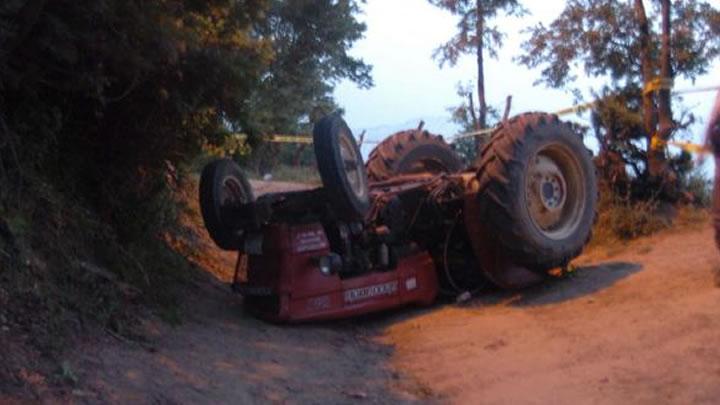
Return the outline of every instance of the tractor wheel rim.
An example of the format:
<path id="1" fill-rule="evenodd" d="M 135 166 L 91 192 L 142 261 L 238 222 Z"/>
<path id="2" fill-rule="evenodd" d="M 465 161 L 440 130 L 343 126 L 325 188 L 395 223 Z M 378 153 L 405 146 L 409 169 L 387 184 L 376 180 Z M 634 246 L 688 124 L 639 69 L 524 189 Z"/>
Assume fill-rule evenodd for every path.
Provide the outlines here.
<path id="1" fill-rule="evenodd" d="M 562 144 L 551 144 L 540 149 L 528 165 L 526 187 L 526 201 L 530 218 L 539 232 L 550 239 L 559 240 L 569 237 L 579 226 L 585 206 L 585 180 L 580 162 L 571 149 Z"/>
<path id="2" fill-rule="evenodd" d="M 243 186 L 237 178 L 233 176 L 228 176 L 222 179 L 219 194 L 219 211 L 222 222 L 226 222 L 231 221 L 230 212 L 244 204 L 249 202 L 250 198 Z M 233 232 L 240 238 L 244 233 L 244 230 L 238 229 Z"/>
<path id="3" fill-rule="evenodd" d="M 223 207 L 228 207 L 239 206 L 239 205 L 247 202 L 248 198 L 241 183 L 234 177 L 229 176 L 224 178 L 221 182 L 222 186 L 220 190 L 220 205 Z"/>
<path id="4" fill-rule="evenodd" d="M 367 181 L 363 170 L 364 166 L 361 158 L 357 153 L 356 148 L 349 137 L 350 135 L 346 131 L 342 131 L 339 135 L 339 139 L 340 153 L 344 172 L 352 191 L 358 198 L 362 199 L 366 198 L 368 192 Z"/>

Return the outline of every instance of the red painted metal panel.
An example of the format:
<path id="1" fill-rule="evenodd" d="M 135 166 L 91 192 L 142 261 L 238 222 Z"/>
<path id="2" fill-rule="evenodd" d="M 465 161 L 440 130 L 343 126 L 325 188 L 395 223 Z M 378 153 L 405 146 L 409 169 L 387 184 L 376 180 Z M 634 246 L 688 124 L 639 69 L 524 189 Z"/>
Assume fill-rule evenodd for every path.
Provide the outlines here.
<path id="1" fill-rule="evenodd" d="M 252 312 L 265 319 L 277 321 L 303 321 L 344 318 L 397 307 L 413 303 L 428 305 L 434 301 L 438 292 L 438 283 L 432 258 L 425 251 L 400 259 L 397 268 L 391 271 L 373 272 L 365 275 L 342 280 L 337 274 L 326 276 L 320 272 L 317 259 L 330 253 L 327 239 L 320 223 L 300 226 L 274 225 L 264 229 L 262 255 L 251 255 L 249 259 L 248 282 L 244 284 L 244 288 L 272 292 L 270 297 L 246 299 L 246 304 Z"/>

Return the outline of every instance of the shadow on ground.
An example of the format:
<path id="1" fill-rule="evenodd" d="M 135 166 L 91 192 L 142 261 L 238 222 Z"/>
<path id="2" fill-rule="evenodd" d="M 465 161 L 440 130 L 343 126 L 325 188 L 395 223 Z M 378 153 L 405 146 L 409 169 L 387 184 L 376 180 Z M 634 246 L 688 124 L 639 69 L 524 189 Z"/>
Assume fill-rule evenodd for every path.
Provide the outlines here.
<path id="1" fill-rule="evenodd" d="M 437 304 L 427 307 L 403 307 L 334 323 L 342 327 L 348 327 L 354 325 L 377 328 L 376 333 L 391 325 L 426 315 L 447 305 L 460 305 L 465 307 L 478 308 L 489 306 L 504 305 L 520 307 L 530 307 L 554 304 L 579 299 L 609 288 L 618 282 L 644 269 L 637 263 L 619 262 L 607 262 L 595 265 L 580 267 L 568 275 L 560 278 L 551 278 L 536 286 L 518 290 L 504 290 L 493 287 L 488 287 L 480 291 L 475 292 L 471 300 L 464 304 L 455 304 L 454 297 L 440 297 Z"/>
<path id="2" fill-rule="evenodd" d="M 541 284 L 520 291 L 491 291 L 484 293 L 478 293 L 477 298 L 471 302 L 471 305 L 495 305 L 500 304 L 524 307 L 546 305 L 569 301 L 587 296 L 606 289 L 629 276 L 642 270 L 642 266 L 636 263 L 620 262 L 609 262 L 596 265 L 580 267 L 571 273 L 561 278 L 551 279 Z"/>

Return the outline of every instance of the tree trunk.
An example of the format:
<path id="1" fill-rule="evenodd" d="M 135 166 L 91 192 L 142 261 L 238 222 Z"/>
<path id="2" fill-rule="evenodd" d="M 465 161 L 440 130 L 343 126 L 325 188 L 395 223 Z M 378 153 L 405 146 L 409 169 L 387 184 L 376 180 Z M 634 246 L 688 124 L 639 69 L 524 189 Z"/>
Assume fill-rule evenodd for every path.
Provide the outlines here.
<path id="1" fill-rule="evenodd" d="M 647 83 L 654 78 L 654 70 L 652 62 L 649 26 L 644 5 L 642 0 L 634 0 L 634 6 L 635 16 L 639 26 L 639 30 L 641 69 L 643 83 Z M 652 137 L 656 131 L 655 106 L 652 92 L 647 92 L 643 91 L 642 100 L 642 112 L 644 129 L 646 133 L 647 141 L 647 150 L 651 151 L 651 143 Z M 648 152 L 648 168 L 649 166 L 650 154 Z"/>
<path id="2" fill-rule="evenodd" d="M 671 37 L 670 0 L 661 0 L 662 24 L 661 56 L 660 64 L 661 78 L 664 80 L 671 80 L 673 76 L 671 64 Z M 674 125 L 672 116 L 671 101 L 671 92 L 669 88 L 663 88 L 658 91 L 658 106 L 659 130 L 657 135 L 661 141 L 668 141 L 672 133 Z M 652 178 L 657 178 L 668 175 L 664 147 L 652 149 L 649 153 L 649 173 Z M 667 143 L 663 142 L 660 145 L 664 145 Z"/>
<path id="3" fill-rule="evenodd" d="M 484 60 L 483 56 L 484 44 L 484 11 L 483 0 L 476 0 L 476 4 L 477 22 L 476 26 L 477 46 L 477 56 L 478 80 L 477 84 L 479 111 L 477 123 L 477 130 L 485 128 L 487 125 L 487 107 L 485 95 L 484 70 Z M 480 143 L 479 139 L 476 139 L 476 148 Z"/>
<path id="4" fill-rule="evenodd" d="M 468 102 L 468 109 L 471 117 L 473 128 L 476 130 L 480 129 L 480 127 L 475 109 L 474 104 L 472 91 L 467 92 Z"/>
<path id="5" fill-rule="evenodd" d="M 293 154 L 292 163 L 292 164 L 295 168 L 299 167 L 301 162 L 300 161 L 302 154 L 306 148 L 307 144 L 303 143 L 303 144 L 299 145 Z"/>

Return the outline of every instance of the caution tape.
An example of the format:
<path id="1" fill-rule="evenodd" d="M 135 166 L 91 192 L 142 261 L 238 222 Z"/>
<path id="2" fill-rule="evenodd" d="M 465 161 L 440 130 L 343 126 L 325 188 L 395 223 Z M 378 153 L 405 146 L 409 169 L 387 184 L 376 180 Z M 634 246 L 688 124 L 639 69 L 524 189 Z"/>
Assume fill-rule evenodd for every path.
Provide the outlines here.
<path id="1" fill-rule="evenodd" d="M 682 141 L 662 140 L 656 135 L 651 138 L 651 149 L 656 150 L 661 148 L 665 146 L 673 146 L 685 151 L 689 153 L 700 154 L 706 154 L 711 152 L 709 148 L 704 145 L 688 142 Z"/>
<path id="2" fill-rule="evenodd" d="M 652 93 L 661 90 L 672 90 L 674 86 L 674 82 L 672 78 L 657 77 L 653 79 L 646 83 L 643 90 L 643 94 Z"/>
<path id="3" fill-rule="evenodd" d="M 312 136 L 308 135 L 295 135 L 275 134 L 270 136 L 264 141 L 272 143 L 290 143 L 311 144 L 313 143 Z M 239 141 L 245 141 L 247 138 L 247 134 L 237 133 L 230 135 L 234 138 Z"/>
<path id="4" fill-rule="evenodd" d="M 716 91 L 720 90 L 720 85 L 715 85 L 717 86 L 709 86 L 696 88 L 692 88 L 676 90 L 673 91 L 674 94 L 685 94 L 696 93 L 712 91 Z"/>
<path id="5" fill-rule="evenodd" d="M 672 90 L 674 86 L 673 80 L 668 78 L 656 78 L 645 84 L 644 93 L 648 93 L 660 90 Z M 575 113 L 581 113 L 595 106 L 602 99 L 598 99 L 593 101 L 576 105 L 556 111 L 555 114 L 559 116 Z M 696 93 L 720 90 L 720 85 L 713 86 L 709 86 L 696 88 L 689 88 L 671 91 L 674 94 L 685 94 Z"/>
<path id="6" fill-rule="evenodd" d="M 312 144 L 313 142 L 313 138 L 309 136 L 305 135 L 273 135 L 267 142 L 276 143 L 291 143 Z"/>
<path id="7" fill-rule="evenodd" d="M 498 128 L 496 127 L 492 127 L 466 133 L 459 134 L 452 137 L 451 142 L 453 142 L 459 139 L 478 136 L 482 136 L 490 134 Z"/>
<path id="8" fill-rule="evenodd" d="M 593 107 L 597 102 L 597 100 L 590 102 L 581 104 L 559 110 L 553 113 L 559 116 L 583 112 Z M 488 135 L 495 131 L 498 127 L 497 126 L 460 134 L 453 136 L 450 142 L 454 142 L 460 139 L 471 137 L 482 136 Z"/>
<path id="9" fill-rule="evenodd" d="M 673 79 L 657 77 L 646 83 L 643 89 L 643 94 L 651 93 L 660 90 L 671 90 L 675 94 L 685 94 L 720 90 L 720 85 L 677 90 L 673 90 L 674 84 Z M 709 151 L 704 146 L 687 142 L 667 141 L 661 141 L 658 137 L 653 137 L 651 143 L 651 148 L 655 148 L 662 147 L 663 144 L 677 147 L 692 153 L 706 153 Z M 297 135 L 275 134 L 270 136 L 266 141 L 273 143 L 286 143 L 313 144 L 312 136 L 308 135 Z M 560 116 L 585 112 L 593 107 L 602 100 L 599 99 L 555 111 L 554 114 Z M 488 135 L 495 131 L 498 127 L 496 126 L 460 134 L 453 136 L 450 141 L 454 142 L 460 139 Z M 381 141 L 371 140 L 363 140 L 361 144 L 377 144 Z M 245 134 L 233 134 L 239 140 L 245 140 L 248 136 Z"/>
<path id="10" fill-rule="evenodd" d="M 561 116 L 570 114 L 575 113 L 580 113 L 592 108 L 597 104 L 599 100 L 589 102 L 585 103 L 576 105 L 571 107 L 562 109 L 555 112 L 556 115 Z"/>
<path id="11" fill-rule="evenodd" d="M 275 134 L 273 135 L 269 135 L 265 141 L 271 143 L 284 143 L 307 144 L 313 144 L 313 139 L 311 135 L 295 135 Z M 246 134 L 232 134 L 232 137 L 239 141 L 244 141 L 248 138 Z M 362 144 L 377 144 L 381 141 L 371 140 L 364 140 Z"/>

